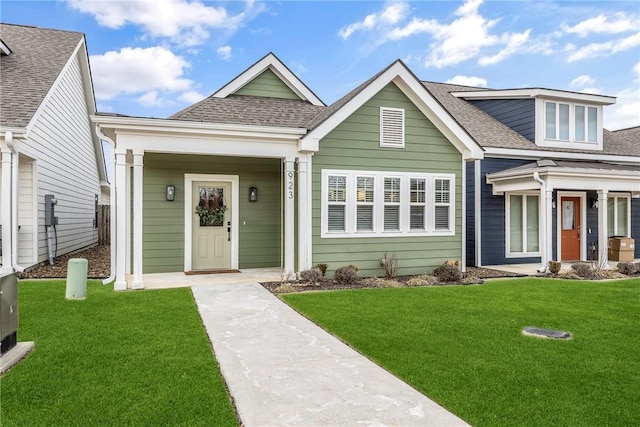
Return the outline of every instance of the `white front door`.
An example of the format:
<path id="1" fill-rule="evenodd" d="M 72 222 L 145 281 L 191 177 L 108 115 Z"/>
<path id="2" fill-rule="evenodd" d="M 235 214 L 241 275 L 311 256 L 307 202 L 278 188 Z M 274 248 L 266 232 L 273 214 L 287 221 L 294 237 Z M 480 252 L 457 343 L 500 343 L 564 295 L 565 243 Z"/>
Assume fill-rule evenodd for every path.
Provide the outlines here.
<path id="1" fill-rule="evenodd" d="M 231 190 L 232 186 L 230 182 L 204 181 L 193 181 L 192 186 L 192 204 L 193 208 L 192 219 L 192 270 L 201 270 L 231 269 L 231 241 L 232 237 L 231 220 L 233 211 Z"/>

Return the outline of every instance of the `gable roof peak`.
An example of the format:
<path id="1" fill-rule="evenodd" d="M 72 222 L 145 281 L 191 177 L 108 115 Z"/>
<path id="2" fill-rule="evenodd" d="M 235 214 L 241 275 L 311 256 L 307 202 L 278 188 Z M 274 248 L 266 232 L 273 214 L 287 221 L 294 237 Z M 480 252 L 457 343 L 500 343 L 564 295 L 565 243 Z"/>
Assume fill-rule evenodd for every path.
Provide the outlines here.
<path id="1" fill-rule="evenodd" d="M 283 83 L 301 99 L 317 106 L 325 106 L 324 102 L 301 80 L 271 51 L 217 91 L 213 93 L 212 97 L 219 98 L 224 98 L 235 93 L 268 69 L 274 73 Z"/>

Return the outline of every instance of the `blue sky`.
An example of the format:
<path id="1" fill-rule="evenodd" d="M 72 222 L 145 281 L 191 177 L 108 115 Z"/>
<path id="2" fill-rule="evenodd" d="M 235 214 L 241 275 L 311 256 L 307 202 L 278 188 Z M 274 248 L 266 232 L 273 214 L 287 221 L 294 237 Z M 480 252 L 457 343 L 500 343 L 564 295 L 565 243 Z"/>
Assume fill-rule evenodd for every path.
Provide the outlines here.
<path id="1" fill-rule="evenodd" d="M 86 34 L 98 107 L 99 111 L 141 116 L 166 117 L 214 92 L 271 50 L 328 105 L 398 58 L 403 60 L 420 79 L 495 88 L 540 87 L 617 96 L 617 105 L 605 108 L 605 127 L 613 130 L 640 125 L 640 3 L 636 1 L 457 1 L 371 2 L 242 1 L 220 2 L 180 0 L 102 1 L 98 0 L 22 1 L 3 0 L 0 6 L 1 22 L 80 31 Z"/>

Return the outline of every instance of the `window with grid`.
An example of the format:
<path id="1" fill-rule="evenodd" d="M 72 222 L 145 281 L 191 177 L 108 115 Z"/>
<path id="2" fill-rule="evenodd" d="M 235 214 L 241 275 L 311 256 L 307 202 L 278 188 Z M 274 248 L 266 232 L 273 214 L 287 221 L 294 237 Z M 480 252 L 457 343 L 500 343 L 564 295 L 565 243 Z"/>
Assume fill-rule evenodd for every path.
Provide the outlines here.
<path id="1" fill-rule="evenodd" d="M 357 177 L 356 200 L 356 230 L 361 231 L 373 231 L 374 227 L 374 177 Z"/>
<path id="2" fill-rule="evenodd" d="M 434 225 L 435 230 L 450 230 L 450 206 L 451 208 L 450 199 L 451 201 L 450 192 L 450 180 L 446 179 L 436 179 L 435 182 L 434 202 L 435 200 Z"/>
<path id="3" fill-rule="evenodd" d="M 400 178 L 396 178 L 384 177 L 384 231 L 395 231 L 400 230 L 400 214 L 401 192 L 400 186 L 401 180 Z"/>
<path id="4" fill-rule="evenodd" d="M 410 230 L 425 230 L 426 220 L 425 222 L 426 200 L 426 179 L 412 178 L 410 180 Z"/>
<path id="5" fill-rule="evenodd" d="M 455 179 L 454 174 L 437 174 L 401 172 L 333 170 L 322 170 L 322 197 L 323 203 L 321 211 L 322 231 L 320 235 L 324 238 L 347 237 L 368 237 L 450 235 L 454 235 Z"/>
<path id="6" fill-rule="evenodd" d="M 328 177 L 327 194 L 328 210 L 327 208 L 328 230 L 331 231 L 345 231 L 346 213 L 346 176 L 340 176 L 332 175 Z"/>

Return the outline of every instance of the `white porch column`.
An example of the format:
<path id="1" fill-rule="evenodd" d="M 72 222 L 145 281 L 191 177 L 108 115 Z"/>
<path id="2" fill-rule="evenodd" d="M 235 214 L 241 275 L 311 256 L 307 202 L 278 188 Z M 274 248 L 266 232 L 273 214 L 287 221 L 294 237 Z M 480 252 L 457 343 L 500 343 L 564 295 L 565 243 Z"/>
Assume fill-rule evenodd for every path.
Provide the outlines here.
<path id="1" fill-rule="evenodd" d="M 284 216 L 284 235 L 285 239 L 284 246 L 284 270 L 286 274 L 291 274 L 295 272 L 294 259 L 294 245 L 295 205 L 295 176 L 294 167 L 295 163 L 293 159 L 288 158 L 284 160 L 284 198 L 285 196 L 284 207 L 285 211 Z"/>
<path id="2" fill-rule="evenodd" d="M 545 202 L 546 206 L 544 223 L 545 221 L 545 233 L 544 246 L 546 254 L 546 261 L 553 260 L 553 228 L 554 226 L 552 217 L 553 209 L 553 188 L 546 188 L 544 194 Z M 561 258 L 558 254 L 557 259 Z M 546 270 L 547 265 L 544 265 L 544 266 Z M 543 253 L 543 259 L 545 258 Z"/>
<path id="3" fill-rule="evenodd" d="M 125 195 L 125 212 L 127 220 L 126 223 L 126 230 L 125 232 L 127 237 L 125 243 L 125 274 L 129 276 L 132 272 L 131 264 L 132 258 L 132 238 L 131 240 L 132 232 L 131 198 L 132 194 L 132 162 L 133 162 L 131 153 L 127 150 L 125 157 L 125 179 L 124 183 Z"/>
<path id="4" fill-rule="evenodd" d="M 142 276 L 143 270 L 143 159 L 144 151 L 140 150 L 134 150 L 133 153 L 133 274 L 132 289 L 143 289 L 144 287 Z"/>
<path id="5" fill-rule="evenodd" d="M 608 259 L 608 190 L 598 190 L 598 266 L 601 268 L 609 268 Z"/>
<path id="6" fill-rule="evenodd" d="M 307 156 L 298 158 L 298 271 L 302 271 L 311 268 L 311 258 L 309 248 L 309 241 L 311 238 L 311 223 L 310 219 L 311 209 L 310 205 L 311 179 L 309 169 L 309 159 Z"/>
<path id="7" fill-rule="evenodd" d="M 11 236 L 12 226 L 11 228 L 12 220 L 11 215 L 12 211 L 11 206 L 11 179 L 12 153 L 9 147 L 3 143 L 1 148 L 2 164 L 2 187 L 1 196 L 2 204 L 1 213 L 2 235 L 2 266 L 0 269 L 0 273 L 5 274 L 13 272 L 12 263 L 12 243 Z"/>
<path id="8" fill-rule="evenodd" d="M 120 148 L 115 148 L 115 155 L 116 159 L 115 172 L 116 206 L 116 276 L 114 286 L 114 290 L 127 290 L 126 273 L 126 244 L 127 236 L 126 232 L 129 219 L 127 216 L 127 194 L 126 185 L 127 181 L 126 176 L 127 169 L 126 162 L 126 149 Z"/>

